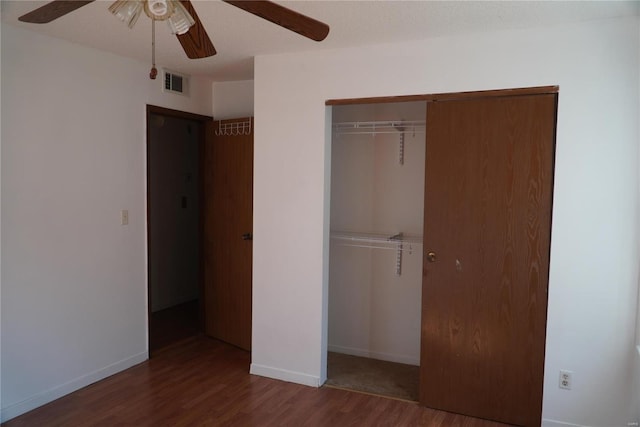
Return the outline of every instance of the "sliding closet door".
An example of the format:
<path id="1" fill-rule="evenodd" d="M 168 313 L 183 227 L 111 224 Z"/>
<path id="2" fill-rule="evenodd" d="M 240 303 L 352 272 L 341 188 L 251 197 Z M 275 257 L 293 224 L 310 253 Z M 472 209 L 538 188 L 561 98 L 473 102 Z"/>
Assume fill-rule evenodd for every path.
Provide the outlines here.
<path id="1" fill-rule="evenodd" d="M 517 425 L 540 426 L 542 402 L 554 154 L 556 103 L 556 94 L 542 94 L 431 102 L 427 110 L 427 131 L 421 357 L 421 403 L 426 406 Z"/>

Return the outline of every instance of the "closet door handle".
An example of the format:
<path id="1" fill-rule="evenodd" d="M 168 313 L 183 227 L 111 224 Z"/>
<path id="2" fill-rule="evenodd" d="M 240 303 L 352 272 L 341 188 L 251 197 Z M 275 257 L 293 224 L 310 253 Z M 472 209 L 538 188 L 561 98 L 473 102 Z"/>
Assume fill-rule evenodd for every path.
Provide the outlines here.
<path id="1" fill-rule="evenodd" d="M 428 252 L 426 256 L 428 262 L 433 263 L 436 261 L 436 253 L 434 252 Z"/>
<path id="2" fill-rule="evenodd" d="M 246 233 L 241 236 L 243 240 L 252 240 L 253 236 L 252 237 L 252 233 Z"/>

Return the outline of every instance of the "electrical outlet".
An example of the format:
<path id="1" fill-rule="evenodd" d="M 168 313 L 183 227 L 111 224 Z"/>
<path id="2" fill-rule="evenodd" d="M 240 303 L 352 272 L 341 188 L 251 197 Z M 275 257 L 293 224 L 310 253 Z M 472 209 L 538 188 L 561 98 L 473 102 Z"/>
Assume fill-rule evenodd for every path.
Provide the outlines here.
<path id="1" fill-rule="evenodd" d="M 569 390 L 571 390 L 572 386 L 572 378 L 573 372 L 565 370 L 560 370 L 559 377 L 559 388 Z"/>
<path id="2" fill-rule="evenodd" d="M 121 210 L 121 225 L 128 225 L 129 221 L 128 212 L 128 210 Z"/>

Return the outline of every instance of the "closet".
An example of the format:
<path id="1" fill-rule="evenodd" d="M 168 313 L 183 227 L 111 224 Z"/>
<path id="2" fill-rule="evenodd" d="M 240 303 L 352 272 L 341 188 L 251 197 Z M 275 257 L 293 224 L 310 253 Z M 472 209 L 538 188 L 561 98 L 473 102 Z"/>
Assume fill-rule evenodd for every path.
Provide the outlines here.
<path id="1" fill-rule="evenodd" d="M 380 100 L 326 101 L 332 108 L 330 251 L 329 258 L 327 376 L 329 385 L 420 402 L 423 406 L 521 426 L 539 426 L 541 421 L 551 229 L 558 87 L 542 87 L 387 98 Z"/>
<path id="2" fill-rule="evenodd" d="M 422 238 L 424 195 L 425 121 L 426 102 L 395 103 L 334 106 L 332 117 L 331 218 L 328 337 L 328 385 L 417 401 L 419 376 L 422 266 Z"/>

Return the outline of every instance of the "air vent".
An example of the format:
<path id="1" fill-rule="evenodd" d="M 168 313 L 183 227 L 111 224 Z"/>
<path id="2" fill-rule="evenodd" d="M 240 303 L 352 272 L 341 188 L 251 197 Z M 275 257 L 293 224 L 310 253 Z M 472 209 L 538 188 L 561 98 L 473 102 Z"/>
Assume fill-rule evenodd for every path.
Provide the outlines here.
<path id="1" fill-rule="evenodd" d="M 188 95 L 188 84 L 189 80 L 187 76 L 181 75 L 164 69 L 164 91 L 167 92 L 175 93 L 184 95 Z"/>

